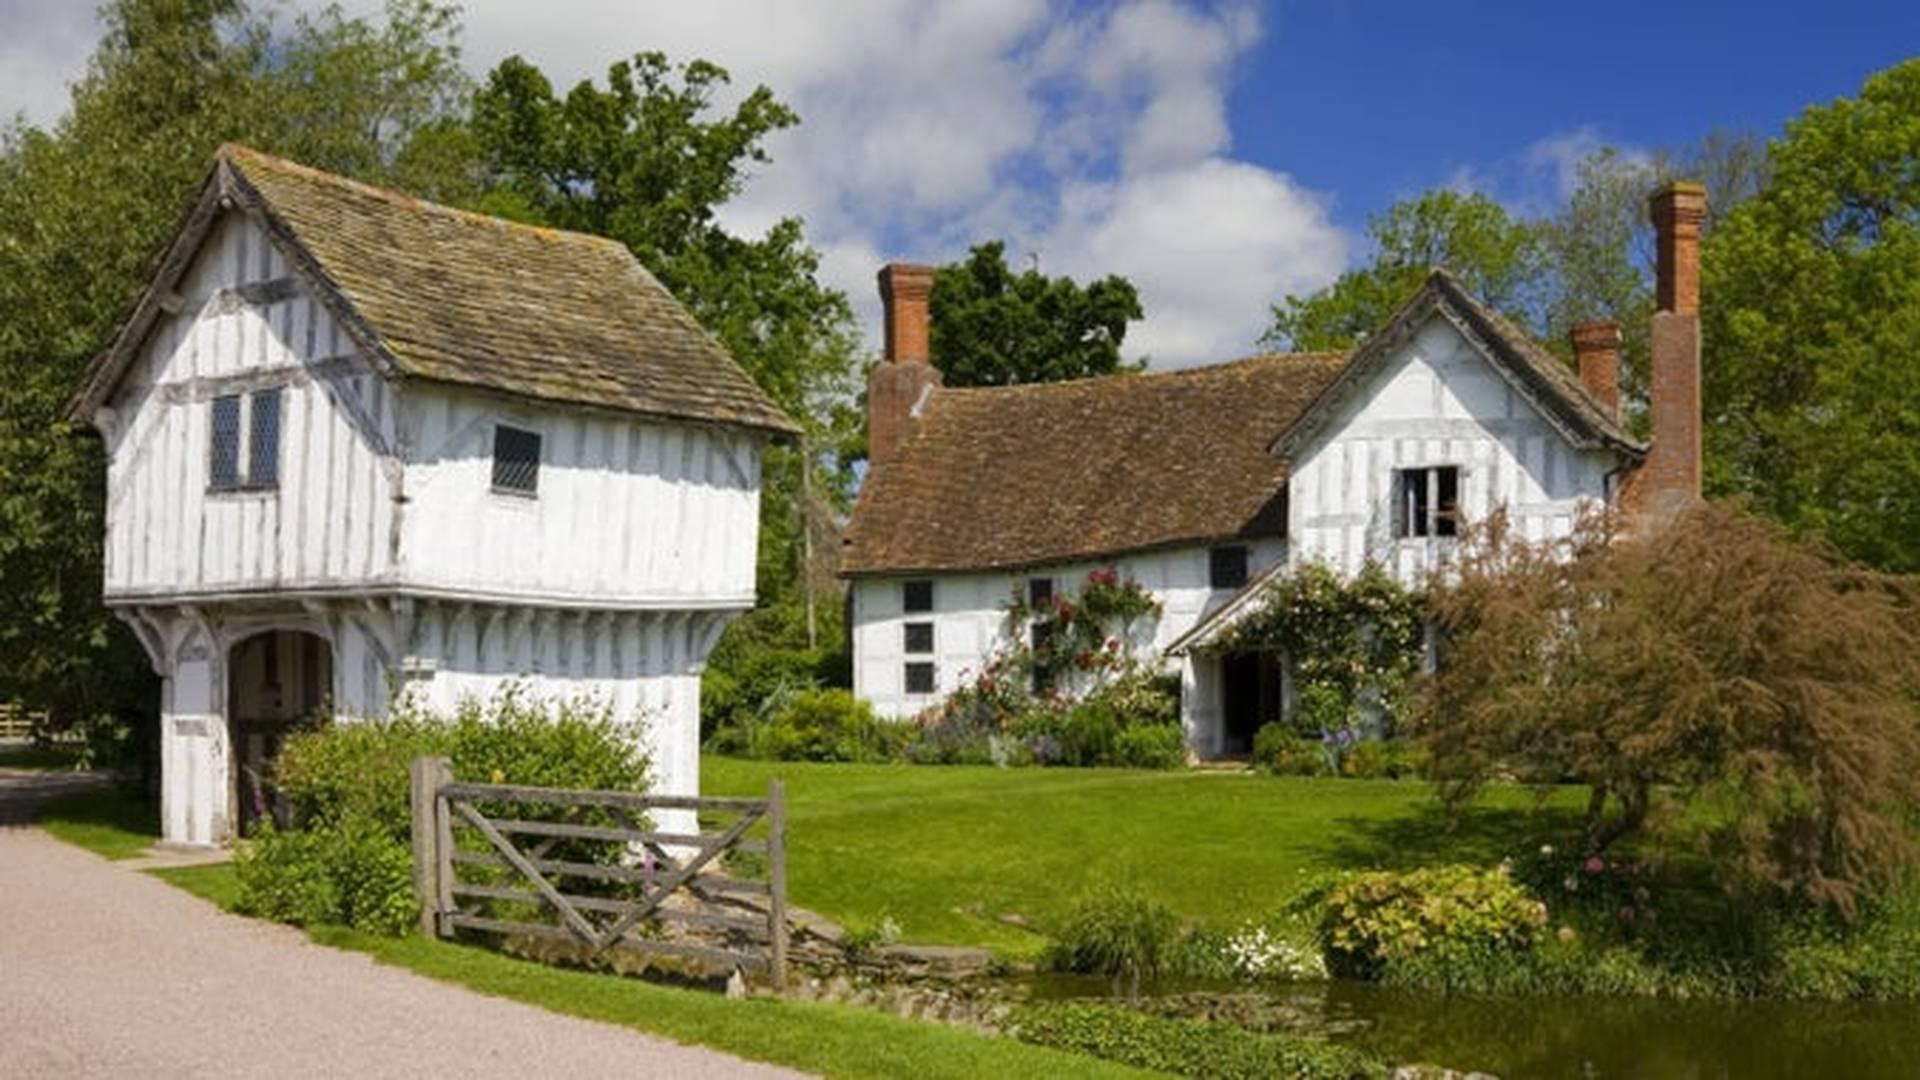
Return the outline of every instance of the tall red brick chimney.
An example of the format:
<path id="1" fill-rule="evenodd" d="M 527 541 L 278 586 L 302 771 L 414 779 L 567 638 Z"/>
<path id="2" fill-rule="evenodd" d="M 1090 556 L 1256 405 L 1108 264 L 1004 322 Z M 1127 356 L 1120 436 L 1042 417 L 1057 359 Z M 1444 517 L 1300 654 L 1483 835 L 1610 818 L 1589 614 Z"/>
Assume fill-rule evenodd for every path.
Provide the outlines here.
<path id="1" fill-rule="evenodd" d="M 931 267 L 893 262 L 880 269 L 878 281 L 885 317 L 885 360 L 871 371 L 868 398 L 868 453 L 870 466 L 882 467 L 895 458 L 902 442 L 911 431 L 915 410 L 929 390 L 941 384 L 941 373 L 931 364 L 929 314 L 934 271 Z"/>
<path id="2" fill-rule="evenodd" d="M 1680 510 L 1702 498 L 1702 426 L 1699 239 L 1707 208 L 1705 187 L 1696 183 L 1670 182 L 1651 195 L 1650 208 L 1657 246 L 1656 307 L 1650 326 L 1650 396 L 1651 448 L 1636 481 L 1639 508 L 1657 515 Z"/>
<path id="3" fill-rule="evenodd" d="M 1620 407 L 1619 372 L 1622 332 L 1618 323 L 1608 321 L 1578 324 L 1572 328 L 1570 336 L 1577 363 L 1578 378 L 1585 388 L 1613 417 L 1618 418 Z"/>

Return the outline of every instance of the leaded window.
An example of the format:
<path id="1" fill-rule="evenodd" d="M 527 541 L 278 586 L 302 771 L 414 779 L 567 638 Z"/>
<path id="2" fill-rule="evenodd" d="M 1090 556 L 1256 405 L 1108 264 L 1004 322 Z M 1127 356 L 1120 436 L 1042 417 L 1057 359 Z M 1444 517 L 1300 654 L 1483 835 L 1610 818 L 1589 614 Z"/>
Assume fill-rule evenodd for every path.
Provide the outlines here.
<path id="1" fill-rule="evenodd" d="M 495 427 L 492 469 L 492 486 L 497 491 L 523 495 L 535 495 L 537 491 L 542 436 L 535 432 L 503 425 Z"/>

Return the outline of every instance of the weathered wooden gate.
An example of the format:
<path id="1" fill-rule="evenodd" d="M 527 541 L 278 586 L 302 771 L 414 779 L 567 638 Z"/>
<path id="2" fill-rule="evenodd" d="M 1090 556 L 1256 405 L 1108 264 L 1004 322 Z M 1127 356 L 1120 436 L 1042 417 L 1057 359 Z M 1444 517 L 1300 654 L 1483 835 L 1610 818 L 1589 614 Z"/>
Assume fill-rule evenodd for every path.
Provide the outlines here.
<path id="1" fill-rule="evenodd" d="M 689 797 L 455 782 L 446 758 L 422 757 L 412 763 L 413 870 L 423 933 L 450 936 L 463 929 L 557 939 L 578 943 L 593 957 L 617 946 L 655 956 L 679 957 L 764 973 L 776 988 L 784 987 L 787 949 L 783 792 L 780 780 L 773 780 L 767 799 Z M 733 819 L 715 832 L 669 833 L 653 829 L 644 816 L 654 810 L 690 811 L 704 817 Z M 726 852 L 766 856 L 765 880 L 719 873 L 717 859 Z M 596 847 L 597 859 L 579 855 L 580 846 Z M 746 835 L 764 820 L 765 836 Z M 537 838 L 525 847 L 516 837 Z"/>

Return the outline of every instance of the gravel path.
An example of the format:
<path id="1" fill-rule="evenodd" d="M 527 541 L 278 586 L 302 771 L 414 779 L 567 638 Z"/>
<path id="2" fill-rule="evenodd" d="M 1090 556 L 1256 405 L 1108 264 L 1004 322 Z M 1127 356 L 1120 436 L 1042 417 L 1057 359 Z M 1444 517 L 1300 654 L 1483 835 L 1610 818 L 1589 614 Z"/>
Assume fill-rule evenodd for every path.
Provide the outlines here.
<path id="1" fill-rule="evenodd" d="M 30 827 L 0 825 L 0 1077 L 82 1076 L 93 1077 L 492 1077 L 713 1077 L 797 1075 L 704 1049 L 687 1047 L 619 1027 L 569 1018 L 376 965 L 364 955 L 314 945 L 296 930 L 231 916 L 150 876 L 123 869 Z"/>

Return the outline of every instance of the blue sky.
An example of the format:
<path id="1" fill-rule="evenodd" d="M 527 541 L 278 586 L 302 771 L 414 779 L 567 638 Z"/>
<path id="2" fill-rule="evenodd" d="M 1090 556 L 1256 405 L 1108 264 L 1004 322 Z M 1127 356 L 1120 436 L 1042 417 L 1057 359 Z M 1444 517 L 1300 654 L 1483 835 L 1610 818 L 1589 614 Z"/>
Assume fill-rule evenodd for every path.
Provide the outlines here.
<path id="1" fill-rule="evenodd" d="M 1238 155 L 1285 170 L 1308 187 L 1337 193 L 1334 221 L 1353 229 L 1395 199 L 1447 181 L 1467 169 L 1498 194 L 1517 201 L 1553 179 L 1528 152 L 1574 134 L 1639 148 L 1685 145 L 1715 127 L 1775 134 L 1808 104 L 1855 94 L 1868 74 L 1920 53 L 1920 3 L 1606 3 L 1363 3 L 1328 0 L 1268 5 L 1264 38 L 1240 63 L 1227 101 Z"/>
<path id="2" fill-rule="evenodd" d="M 1320 288 L 1366 257 L 1365 220 L 1395 200 L 1441 184 L 1476 188 L 1525 213 L 1552 209 L 1580 156 L 1608 143 L 1632 152 L 1687 145 L 1714 128 L 1775 133 L 1806 105 L 1856 93 L 1866 76 L 1920 50 L 1920 3 L 1685 3 L 1369 2 L 1334 0 L 466 0 L 464 54 L 476 76 L 518 52 L 565 86 L 643 48 L 714 60 L 732 70 L 739 91 L 763 82 L 800 111 L 804 124 L 769 141 L 774 161 L 723 214 L 730 227 L 755 233 L 783 216 L 802 215 L 828 280 L 850 294 L 873 342 L 878 323 L 873 274 L 886 260 L 948 261 L 977 240 L 1004 238 L 1015 258 L 1078 277 L 1123 273 L 1140 287 L 1148 318 L 1129 333 L 1128 350 L 1166 368 L 1248 354 L 1275 299 Z M 54 121 L 98 34 L 92 0 L 0 0 L 0 112 Z M 342 0 L 349 14 L 378 14 L 381 0 Z M 313 11 L 322 0 L 284 0 L 286 9 Z"/>

